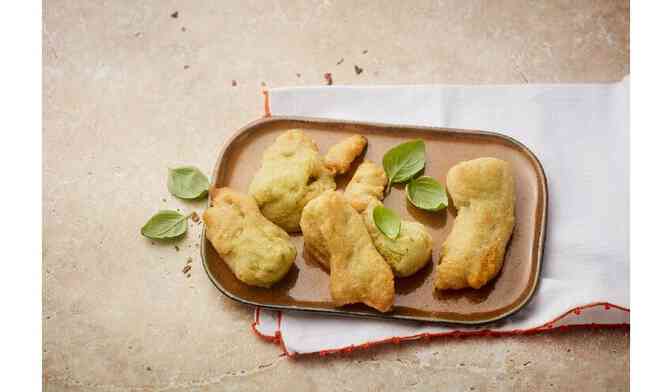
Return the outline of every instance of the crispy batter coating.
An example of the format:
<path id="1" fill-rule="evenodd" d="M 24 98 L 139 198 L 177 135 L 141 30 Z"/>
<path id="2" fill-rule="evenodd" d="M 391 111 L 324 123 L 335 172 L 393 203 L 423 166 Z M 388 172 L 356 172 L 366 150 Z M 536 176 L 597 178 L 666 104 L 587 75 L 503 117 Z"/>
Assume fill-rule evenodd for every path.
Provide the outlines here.
<path id="1" fill-rule="evenodd" d="M 218 253 L 239 280 L 249 285 L 267 287 L 282 279 L 289 270 L 295 259 L 297 252 L 287 233 L 264 217 L 260 212 L 253 198 L 247 195 L 241 194 L 228 188 L 211 189 L 213 205 L 205 210 L 203 217 L 206 227 L 206 236 Z"/>
<path id="2" fill-rule="evenodd" d="M 364 160 L 357 169 L 345 190 L 345 195 L 355 209 L 359 212 L 364 211 L 371 201 L 383 199 L 385 187 L 387 183 L 387 177 L 384 170 L 381 166 L 374 163 L 368 160 Z"/>
<path id="3" fill-rule="evenodd" d="M 508 162 L 493 158 L 480 158 L 469 161 L 462 162 L 450 169 L 447 175 L 447 187 L 458 213 L 451 232 L 442 247 L 442 256 L 438 267 L 435 287 L 439 289 L 458 289 L 467 287 L 480 288 L 500 272 L 507 244 L 511 236 L 514 225 L 515 189 L 514 179 Z"/>
<path id="4" fill-rule="evenodd" d="M 380 201 L 375 200 L 371 202 L 367 208 L 362 214 L 364 218 L 364 222 L 376 248 L 390 266 L 395 276 L 402 277 L 407 277 L 417 272 L 429 262 L 431 257 L 433 242 L 432 237 L 421 223 L 402 220 L 399 235 L 396 239 L 391 239 L 384 235 L 376 226 L 373 217 L 373 209 L 378 205 L 383 205 Z"/>
<path id="5" fill-rule="evenodd" d="M 353 135 L 334 145 L 329 149 L 325 157 L 325 166 L 334 174 L 342 174 L 348 171 L 352 162 L 362 153 L 367 144 L 367 139 L 360 135 Z"/>
<path id="6" fill-rule="evenodd" d="M 327 260 L 330 268 L 330 289 L 333 300 L 338 306 L 361 302 L 382 312 L 390 311 L 394 300 L 394 277 L 390 267 L 378 252 L 373 244 L 360 214 L 356 212 L 342 194 L 336 191 L 327 191 L 307 204 L 302 215 L 301 223 L 306 249 L 323 262 Z"/>
<path id="7" fill-rule="evenodd" d="M 336 185 L 332 175 L 326 168 L 314 141 L 301 130 L 289 130 L 280 135 L 263 153 L 261 167 L 256 173 L 249 187 L 249 192 L 255 199 L 263 215 L 271 221 L 289 232 L 299 231 L 299 222 L 303 208 L 311 200 L 327 190 L 335 189 Z"/>

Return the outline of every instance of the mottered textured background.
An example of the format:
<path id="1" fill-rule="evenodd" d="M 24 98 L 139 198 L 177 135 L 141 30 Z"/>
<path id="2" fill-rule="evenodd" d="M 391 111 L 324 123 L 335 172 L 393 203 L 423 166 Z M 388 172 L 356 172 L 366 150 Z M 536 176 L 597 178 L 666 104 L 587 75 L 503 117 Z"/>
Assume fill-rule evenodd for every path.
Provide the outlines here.
<path id="1" fill-rule="evenodd" d="M 234 2 L 209 1 L 83 1 L 47 0 L 43 6 L 44 155 L 43 368 L 46 391 L 110 391 L 267 390 L 415 390 L 503 391 L 510 390 L 628 390 L 629 334 L 622 330 L 585 330 L 502 338 L 437 339 L 427 343 L 409 343 L 338 356 L 289 359 L 251 333 L 252 310 L 224 298 L 210 283 L 201 268 L 198 245 L 201 225 L 191 222 L 187 236 L 177 244 L 153 244 L 139 235 L 139 228 L 157 210 L 167 208 L 201 212 L 206 202 L 185 203 L 172 198 L 166 188 L 167 167 L 191 163 L 209 174 L 226 134 L 263 114 L 261 87 L 325 84 L 324 73 L 330 73 L 334 84 L 497 83 L 616 81 L 629 73 L 628 1 L 370 1 Z M 192 257 L 191 271 L 182 272 Z"/>

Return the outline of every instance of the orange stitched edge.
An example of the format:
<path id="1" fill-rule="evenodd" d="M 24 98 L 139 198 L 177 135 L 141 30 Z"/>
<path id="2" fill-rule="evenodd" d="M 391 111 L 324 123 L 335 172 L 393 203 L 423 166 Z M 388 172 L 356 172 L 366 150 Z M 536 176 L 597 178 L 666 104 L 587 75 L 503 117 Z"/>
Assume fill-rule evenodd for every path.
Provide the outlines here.
<path id="1" fill-rule="evenodd" d="M 264 87 L 262 90 L 262 94 L 264 98 L 264 117 L 269 117 L 271 116 L 270 105 L 269 95 L 268 90 Z"/>
<path id="2" fill-rule="evenodd" d="M 527 335 L 542 333 L 548 331 L 558 330 L 565 331 L 570 329 L 585 328 L 620 328 L 629 329 L 630 324 L 626 323 L 616 324 L 604 324 L 592 323 L 558 326 L 554 327 L 553 324 L 572 313 L 597 306 L 602 306 L 607 310 L 613 308 L 630 313 L 630 309 L 606 302 L 598 302 L 573 308 L 552 320 L 539 326 L 528 329 L 519 329 L 508 331 L 494 331 L 490 330 L 468 331 L 457 331 L 433 333 L 424 333 L 402 337 L 391 337 L 377 341 L 367 342 L 357 345 L 352 345 L 343 348 L 322 350 L 318 352 L 301 354 L 297 353 L 290 353 L 287 349 L 280 329 L 280 325 L 282 317 L 282 312 L 278 312 L 278 329 L 273 337 L 262 334 L 256 330 L 256 324 L 258 324 L 259 308 L 256 309 L 255 316 L 255 320 L 251 327 L 256 334 L 266 340 L 270 340 L 281 345 L 283 351 L 283 355 L 293 358 L 300 356 L 315 355 L 323 356 L 340 353 L 350 353 L 355 350 L 368 349 L 374 346 L 390 343 L 399 344 L 403 342 L 412 341 L 422 339 L 429 342 L 432 338 L 445 337 L 462 337 L 485 336 L 499 337 L 504 336 Z"/>
<path id="3" fill-rule="evenodd" d="M 255 310 L 255 315 L 253 323 L 251 324 L 251 328 L 254 334 L 263 339 L 270 342 L 276 342 L 276 336 L 274 335 L 266 335 L 260 332 L 257 328 L 259 324 L 259 319 L 260 309 L 258 306 Z"/>

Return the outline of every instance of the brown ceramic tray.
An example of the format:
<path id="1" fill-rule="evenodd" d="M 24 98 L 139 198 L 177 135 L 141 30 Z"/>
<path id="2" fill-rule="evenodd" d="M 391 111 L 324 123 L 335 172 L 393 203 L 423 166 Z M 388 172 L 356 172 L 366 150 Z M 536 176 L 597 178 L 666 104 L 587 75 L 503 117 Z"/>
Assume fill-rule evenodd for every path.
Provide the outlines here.
<path id="1" fill-rule="evenodd" d="M 380 164 L 384 152 L 395 145 L 413 138 L 422 138 L 426 144 L 426 173 L 444 183 L 447 171 L 458 162 L 484 156 L 491 156 L 506 160 L 512 165 L 516 180 L 516 223 L 501 272 L 494 280 L 479 290 L 434 291 L 432 285 L 441 245 L 452 228 L 455 211 L 427 212 L 416 209 L 406 201 L 403 187 L 397 185 L 384 200 L 384 204 L 400 213 L 403 219 L 416 220 L 427 226 L 434 239 L 433 260 L 414 276 L 395 280 L 396 296 L 393 311 L 383 314 L 362 305 L 336 307 L 331 301 L 329 290 L 329 275 L 303 251 L 303 242 L 301 234 L 291 236 L 298 252 L 295 264 L 285 278 L 270 289 L 257 288 L 245 285 L 237 280 L 203 235 L 202 254 L 204 268 L 214 285 L 230 298 L 243 303 L 275 309 L 311 311 L 341 315 L 471 324 L 495 321 L 516 312 L 528 302 L 535 291 L 540 271 L 545 232 L 547 201 L 547 184 L 542 166 L 530 150 L 512 138 L 489 132 L 352 122 L 290 117 L 271 117 L 254 122 L 233 134 L 223 147 L 212 176 L 215 187 L 227 186 L 246 193 L 254 172 L 259 168 L 262 152 L 283 130 L 303 128 L 318 144 L 322 153 L 330 146 L 349 134 L 358 133 L 365 135 L 369 141 L 364 157 Z M 349 174 L 337 178 L 338 189 L 344 188 L 357 165 L 358 160 Z"/>

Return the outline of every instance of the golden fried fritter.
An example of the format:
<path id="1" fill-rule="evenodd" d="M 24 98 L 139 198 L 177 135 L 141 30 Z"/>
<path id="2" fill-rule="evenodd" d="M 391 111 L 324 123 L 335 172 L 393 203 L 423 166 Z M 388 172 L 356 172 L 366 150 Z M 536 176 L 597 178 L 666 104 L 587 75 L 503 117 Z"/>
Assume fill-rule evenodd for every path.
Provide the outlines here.
<path id="1" fill-rule="evenodd" d="M 442 254 L 434 287 L 440 289 L 458 289 L 466 287 L 481 288 L 500 271 L 507 244 L 511 236 L 514 224 L 515 190 L 514 179 L 508 162 L 493 158 L 480 158 L 469 161 L 462 162 L 450 169 L 447 175 L 447 187 L 454 204 L 458 211 L 452 230 L 442 247 Z"/>
<path id="2" fill-rule="evenodd" d="M 280 135 L 263 153 L 261 168 L 256 173 L 249 187 L 249 192 L 255 199 L 263 215 L 271 221 L 289 232 L 299 231 L 299 222 L 303 208 L 311 200 L 327 190 L 337 188 L 332 175 L 326 168 L 314 141 L 301 130 L 289 130 Z"/>
<path id="3" fill-rule="evenodd" d="M 357 169 L 345 190 L 345 195 L 355 209 L 360 212 L 364 211 L 372 200 L 382 200 L 387 182 L 387 177 L 382 167 L 368 160 L 364 160 Z"/>
<path id="4" fill-rule="evenodd" d="M 383 205 L 380 201 L 375 200 L 370 203 L 366 210 L 362 213 L 366 227 L 378 252 L 382 255 L 386 262 L 390 265 L 395 276 L 402 277 L 406 277 L 415 273 L 423 267 L 430 261 L 433 243 L 432 237 L 421 223 L 402 220 L 399 235 L 396 239 L 391 239 L 382 233 L 375 224 L 373 217 L 373 210 L 378 205 Z"/>
<path id="5" fill-rule="evenodd" d="M 212 206 L 205 210 L 203 217 L 206 227 L 206 236 L 221 257 L 240 281 L 253 286 L 269 287 L 274 283 L 282 279 L 289 270 L 295 259 L 297 252 L 287 233 L 264 217 L 260 212 L 253 198 L 247 195 L 238 193 L 228 188 L 211 189 Z"/>
<path id="6" fill-rule="evenodd" d="M 364 224 L 363 219 L 339 191 L 327 191 L 307 204 L 303 212 L 301 223 L 306 249 L 314 255 L 319 252 L 321 258 L 328 257 L 330 270 L 330 289 L 333 300 L 338 306 L 361 302 L 382 312 L 390 311 L 394 300 L 394 276 L 389 266 L 375 248 Z"/>
<path id="7" fill-rule="evenodd" d="M 353 135 L 330 147 L 325 156 L 325 166 L 334 174 L 342 174 L 348 171 L 352 162 L 362 153 L 367 144 L 367 139 L 360 135 Z"/>

